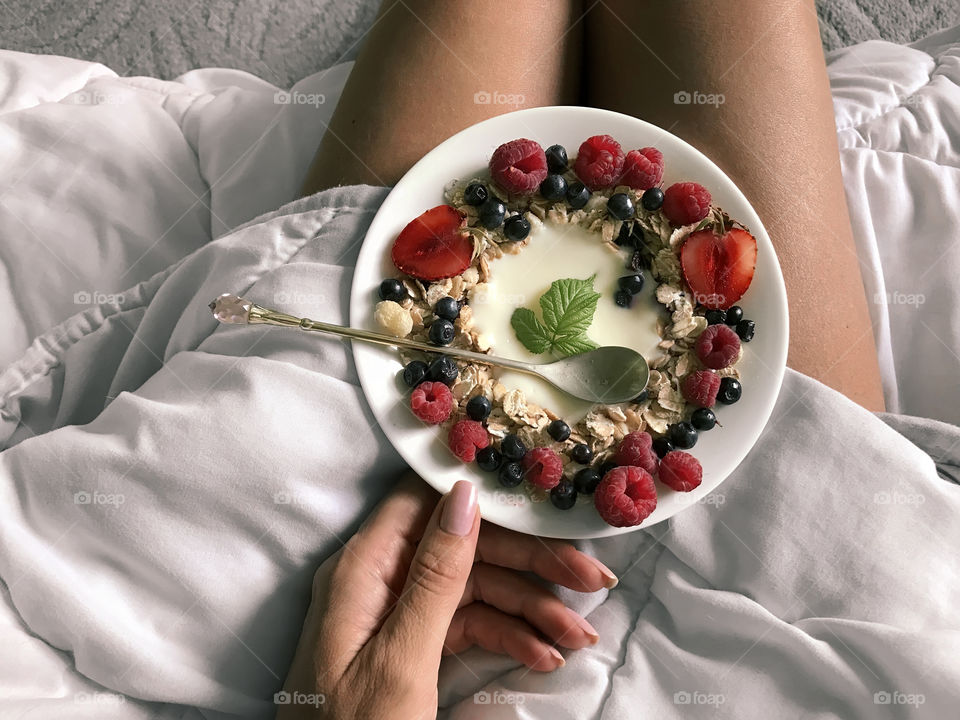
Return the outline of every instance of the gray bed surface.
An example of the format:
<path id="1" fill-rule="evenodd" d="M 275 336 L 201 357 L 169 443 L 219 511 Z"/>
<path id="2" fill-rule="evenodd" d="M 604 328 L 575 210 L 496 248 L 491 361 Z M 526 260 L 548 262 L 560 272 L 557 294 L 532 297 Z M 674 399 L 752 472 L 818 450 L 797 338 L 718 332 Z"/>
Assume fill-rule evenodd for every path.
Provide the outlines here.
<path id="1" fill-rule="evenodd" d="M 285 88 L 307 75 L 353 56 L 379 5 L 381 0 L 82 0 L 64 4 L 63 0 L 3 0 L 0 4 L 0 48 L 54 54 L 101 62 L 122 75 L 145 75 L 168 79 L 194 68 L 216 66 L 243 69 Z M 905 43 L 960 22 L 960 3 L 956 0 L 817 0 L 823 46 L 828 50 L 877 37 Z"/>

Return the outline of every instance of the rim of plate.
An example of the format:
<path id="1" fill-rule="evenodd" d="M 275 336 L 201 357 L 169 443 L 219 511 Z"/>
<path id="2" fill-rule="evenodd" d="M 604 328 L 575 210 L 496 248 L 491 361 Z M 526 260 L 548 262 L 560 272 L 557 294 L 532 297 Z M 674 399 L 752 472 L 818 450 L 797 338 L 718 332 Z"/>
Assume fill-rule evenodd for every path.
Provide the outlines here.
<path id="1" fill-rule="evenodd" d="M 636 527 L 618 528 L 605 524 L 591 502 L 580 503 L 563 512 L 548 502 L 532 502 L 520 488 L 500 488 L 493 473 L 482 472 L 474 463 L 464 464 L 449 451 L 442 433 L 415 418 L 406 403 L 407 389 L 398 376 L 402 367 L 397 350 L 354 342 L 353 353 L 362 389 L 379 426 L 402 458 L 435 489 L 445 494 L 458 479 L 470 479 L 478 485 L 480 510 L 483 519 L 520 532 L 547 537 L 582 539 L 616 535 L 650 527 L 695 504 L 724 504 L 724 495 L 714 492 L 751 450 L 769 419 L 779 394 L 786 365 L 789 319 L 785 286 L 773 245 L 755 210 L 734 182 L 701 151 L 669 132 L 637 118 L 607 110 L 574 106 L 551 106 L 520 110 L 490 118 L 460 131 L 431 150 L 408 171 L 388 194 L 375 216 L 362 243 L 352 281 L 349 316 L 352 327 L 375 329 L 373 311 L 380 279 L 396 275 L 388 251 L 400 230 L 423 211 L 443 203 L 443 190 L 451 181 L 485 171 L 491 152 L 501 144 L 521 136 L 536 140 L 545 147 L 557 143 L 576 148 L 590 135 L 611 134 L 627 148 L 655 145 L 665 156 L 664 186 L 683 180 L 697 181 L 709 189 L 716 203 L 751 230 L 759 245 L 757 268 L 751 288 L 739 302 L 759 330 L 741 360 L 744 394 L 737 404 L 722 407 L 724 427 L 701 435 L 694 452 L 705 468 L 702 485 L 688 493 L 675 492 L 657 482 L 658 504 L 654 512 Z"/>

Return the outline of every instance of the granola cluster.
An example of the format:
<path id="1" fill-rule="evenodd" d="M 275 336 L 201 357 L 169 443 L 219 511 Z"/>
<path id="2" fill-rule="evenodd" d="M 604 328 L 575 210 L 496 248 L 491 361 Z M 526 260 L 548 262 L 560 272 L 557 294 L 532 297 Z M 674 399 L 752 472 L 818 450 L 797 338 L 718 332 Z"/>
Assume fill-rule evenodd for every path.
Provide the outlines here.
<path id="1" fill-rule="evenodd" d="M 409 276 L 402 281 L 409 295 L 391 313 L 402 308 L 411 321 L 400 323 L 411 339 L 427 342 L 436 302 L 449 295 L 462 304 L 455 326 L 456 334 L 452 346 L 483 352 L 491 351 L 490 339 L 473 322 L 470 301 L 484 292 L 498 257 L 521 252 L 541 224 L 577 224 L 594 234 L 612 254 L 611 260 L 635 271 L 645 267 L 656 283 L 656 299 L 666 310 L 657 323 L 660 354 L 647 359 L 650 370 L 648 389 L 637 401 L 593 408 L 583 419 L 571 427 L 569 439 L 556 443 L 547 432 L 547 426 L 559 416 L 527 399 L 521 390 L 508 388 L 495 377 L 492 367 L 458 360 L 461 373 L 451 389 L 458 406 L 443 426 L 447 427 L 466 417 L 466 404 L 472 397 L 483 394 L 493 405 L 486 427 L 493 439 L 515 433 L 528 447 L 549 446 L 561 456 L 567 478 L 583 467 L 572 460 L 569 453 L 577 443 L 585 443 L 593 452 L 592 465 L 604 464 L 624 435 L 639 429 L 663 435 L 671 424 L 688 419 L 693 409 L 684 399 L 679 382 L 689 373 L 704 367 L 694 351 L 694 344 L 707 325 L 683 279 L 678 248 L 691 232 L 717 224 L 729 227 L 736 224 L 717 207 L 701 222 L 674 229 L 660 211 L 642 211 L 639 193 L 624 185 L 594 193 L 583 209 L 573 210 L 563 202 L 552 203 L 539 196 L 508 197 L 491 183 L 488 188 L 508 206 L 507 217 L 522 213 L 531 225 L 531 233 L 524 240 L 509 241 L 500 229 L 488 230 L 479 223 L 477 208 L 464 201 L 464 189 L 474 180 L 454 181 L 445 190 L 445 200 L 466 218 L 466 227 L 474 241 L 474 255 L 470 266 L 459 275 L 427 284 Z M 626 221 L 614 220 L 607 211 L 607 200 L 615 193 L 627 193 L 638 209 L 636 218 Z M 403 362 L 427 359 L 417 352 L 403 351 Z M 735 363 L 717 374 L 739 378 Z M 547 494 L 528 486 L 535 501 L 544 499 Z"/>

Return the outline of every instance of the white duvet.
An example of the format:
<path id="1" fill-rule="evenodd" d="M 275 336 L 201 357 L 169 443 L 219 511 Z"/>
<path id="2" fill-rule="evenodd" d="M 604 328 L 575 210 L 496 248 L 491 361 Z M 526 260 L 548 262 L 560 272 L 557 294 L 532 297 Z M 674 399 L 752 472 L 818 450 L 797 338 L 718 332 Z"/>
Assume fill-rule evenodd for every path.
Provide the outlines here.
<path id="1" fill-rule="evenodd" d="M 279 207 L 293 197 L 349 69 L 343 65 L 302 81 L 290 96 L 242 72 L 196 71 L 173 82 L 117 78 L 104 67 L 78 61 L 0 52 L 0 154 L 0 258 L 0 354 L 0 573 L 0 717 L 79 718 L 269 717 L 299 629 L 313 569 L 348 535 L 402 466 L 364 405 L 347 346 L 279 331 L 215 327 L 205 303 L 224 290 L 248 291 L 265 302 L 295 288 L 311 316 L 343 323 L 355 246 L 385 193 L 381 188 L 344 188 Z M 591 547 L 622 576 L 611 593 L 569 597 L 604 637 L 598 647 L 568 655 L 566 668 L 549 676 L 528 673 L 506 659 L 473 652 L 443 665 L 441 714 L 452 717 L 955 717 L 960 683 L 960 577 L 952 550 L 960 540 L 960 490 L 944 478 L 960 476 L 960 429 L 937 421 L 960 422 L 959 285 L 960 29 L 909 48 L 872 42 L 833 54 L 831 65 L 846 184 L 878 338 L 889 409 L 931 420 L 871 415 L 803 375 L 788 373 L 777 409 L 756 449 L 718 492 L 668 523 Z"/>

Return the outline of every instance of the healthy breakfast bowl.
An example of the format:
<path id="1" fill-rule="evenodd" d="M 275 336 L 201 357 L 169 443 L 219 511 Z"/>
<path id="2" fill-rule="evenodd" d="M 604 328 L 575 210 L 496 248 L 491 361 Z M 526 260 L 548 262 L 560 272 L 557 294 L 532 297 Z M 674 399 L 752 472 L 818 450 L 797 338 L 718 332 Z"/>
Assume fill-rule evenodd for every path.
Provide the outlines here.
<path id="1" fill-rule="evenodd" d="M 550 107 L 519 111 L 484 121 L 453 136 L 419 160 L 390 193 L 372 222 L 360 252 L 351 291 L 351 325 L 431 343 L 438 352 L 433 356 L 354 344 L 354 355 L 364 393 L 384 433 L 412 468 L 442 493 L 463 477 L 477 483 L 483 518 L 528 534 L 569 538 L 602 537 L 652 525 L 697 502 L 721 502 L 715 490 L 751 449 L 771 414 L 781 383 L 787 354 L 788 322 L 786 294 L 774 249 L 754 210 L 729 178 L 698 150 L 660 128 L 620 113 L 577 107 Z M 622 345 L 643 353 L 651 370 L 648 389 L 634 401 L 607 406 L 579 401 L 527 375 L 443 357 L 443 347 L 461 347 L 529 362 L 545 362 L 598 345 Z"/>

